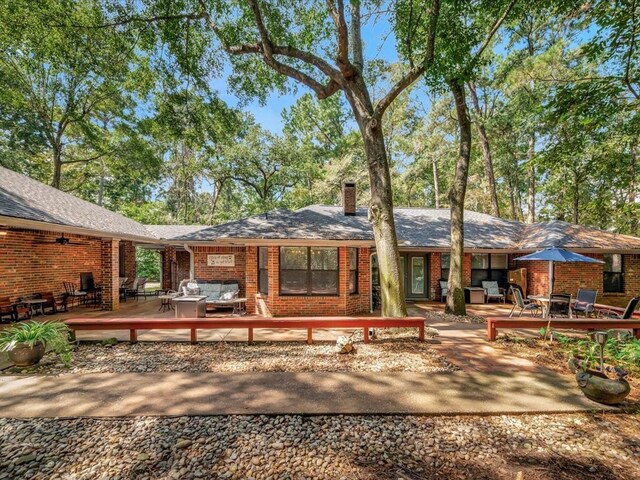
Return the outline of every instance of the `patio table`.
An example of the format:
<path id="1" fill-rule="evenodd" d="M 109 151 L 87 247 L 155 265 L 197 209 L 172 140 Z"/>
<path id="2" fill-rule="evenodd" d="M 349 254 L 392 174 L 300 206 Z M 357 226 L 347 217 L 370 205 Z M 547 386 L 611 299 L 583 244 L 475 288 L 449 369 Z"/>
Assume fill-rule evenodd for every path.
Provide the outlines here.
<path id="1" fill-rule="evenodd" d="M 25 300 L 21 300 L 18 304 L 23 304 L 29 307 L 32 316 L 35 316 L 40 310 L 40 314 L 44 315 L 43 304 L 48 301 L 44 299 L 27 299 Z"/>
<path id="2" fill-rule="evenodd" d="M 542 304 L 542 318 L 548 318 L 551 303 L 565 304 L 569 303 L 567 300 L 561 299 L 554 299 L 550 300 L 548 296 L 540 295 L 530 295 L 526 298 L 533 300 Z M 569 308 L 569 318 L 573 318 L 572 308 Z M 575 299 L 572 298 L 570 303 L 575 304 Z"/>
<path id="3" fill-rule="evenodd" d="M 173 310 L 174 308 L 172 301 L 173 299 L 177 297 L 177 294 L 165 294 L 161 295 L 158 295 L 159 300 L 160 298 L 161 304 L 159 310 L 160 312 L 164 311 Z"/>

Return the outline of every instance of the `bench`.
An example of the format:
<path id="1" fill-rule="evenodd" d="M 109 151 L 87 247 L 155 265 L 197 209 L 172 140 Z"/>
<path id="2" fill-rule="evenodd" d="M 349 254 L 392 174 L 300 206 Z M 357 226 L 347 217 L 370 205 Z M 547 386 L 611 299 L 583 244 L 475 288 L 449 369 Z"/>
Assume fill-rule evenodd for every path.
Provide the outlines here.
<path id="1" fill-rule="evenodd" d="M 498 328 L 526 329 L 541 328 L 545 328 L 549 325 L 554 328 L 584 330 L 598 330 L 617 329 L 632 330 L 635 337 L 640 339 L 640 319 L 616 320 L 618 319 L 592 319 L 588 318 L 584 319 L 536 318 L 529 318 L 491 317 L 487 319 L 487 333 L 489 341 L 496 341 Z"/>
<path id="2" fill-rule="evenodd" d="M 156 319 L 148 318 L 72 318 L 64 321 L 72 331 L 73 340 L 77 331 L 116 330 L 130 330 L 130 343 L 137 343 L 137 330 L 167 329 L 178 330 L 187 329 L 191 330 L 191 343 L 197 343 L 197 329 L 247 329 L 248 335 L 248 342 L 252 343 L 254 339 L 254 329 L 265 328 L 290 329 L 307 329 L 307 344 L 313 344 L 313 329 L 318 328 L 326 329 L 343 328 L 362 328 L 364 335 L 364 343 L 369 343 L 369 328 L 395 328 L 408 327 L 417 328 L 419 333 L 419 339 L 422 343 L 425 338 L 425 326 L 424 319 L 420 317 L 388 318 L 376 317 L 322 317 L 318 318 L 304 317 L 243 318 L 233 317 L 220 317 L 216 318 L 196 318 L 188 319 L 160 318 Z"/>

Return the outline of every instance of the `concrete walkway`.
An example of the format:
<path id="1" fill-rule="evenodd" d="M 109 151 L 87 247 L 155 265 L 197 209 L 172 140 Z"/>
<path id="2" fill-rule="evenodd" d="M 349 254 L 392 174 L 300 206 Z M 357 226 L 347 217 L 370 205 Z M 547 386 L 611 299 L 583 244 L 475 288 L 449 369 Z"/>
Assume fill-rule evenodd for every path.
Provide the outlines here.
<path id="1" fill-rule="evenodd" d="M 157 415 L 295 414 L 465 414 L 563 412 L 603 410 L 602 406 L 587 400 L 572 380 L 552 372 L 525 372 L 484 373 L 480 372 L 427 374 L 421 373 L 295 373 L 281 372 L 259 373 L 144 373 L 71 375 L 58 377 L 44 376 L 0 377 L 0 417 L 51 417 Z"/>

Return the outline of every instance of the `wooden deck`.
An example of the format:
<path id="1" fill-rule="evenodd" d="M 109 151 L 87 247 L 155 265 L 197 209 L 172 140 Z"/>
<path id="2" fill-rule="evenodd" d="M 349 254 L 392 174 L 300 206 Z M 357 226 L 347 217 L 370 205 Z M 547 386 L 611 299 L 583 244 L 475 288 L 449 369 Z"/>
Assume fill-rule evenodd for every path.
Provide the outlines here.
<path id="1" fill-rule="evenodd" d="M 592 319 L 588 318 L 572 319 L 553 318 L 507 317 L 489 317 L 487 320 L 487 336 L 490 341 L 495 341 L 497 337 L 497 329 L 502 328 L 525 329 L 533 329 L 546 328 L 548 325 L 553 328 L 580 330 L 607 330 L 611 329 L 632 330 L 635 337 L 640 339 L 640 320 L 634 319 L 627 320 L 607 319 Z"/>

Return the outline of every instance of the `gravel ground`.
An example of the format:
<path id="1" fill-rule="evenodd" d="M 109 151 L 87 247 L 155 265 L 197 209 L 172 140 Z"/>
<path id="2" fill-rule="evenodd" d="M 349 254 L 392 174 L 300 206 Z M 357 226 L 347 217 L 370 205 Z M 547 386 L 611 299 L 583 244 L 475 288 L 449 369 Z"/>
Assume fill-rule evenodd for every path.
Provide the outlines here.
<path id="1" fill-rule="evenodd" d="M 611 414 L 607 415 L 568 414 L 557 415 L 474 417 L 350 416 L 312 417 L 291 416 L 170 417 L 149 417 L 102 419 L 40 419 L 34 420 L 0 419 L 0 479 L 209 479 L 214 478 L 253 479 L 417 479 L 422 478 L 521 479 L 636 479 L 640 477 L 640 419 L 636 416 Z"/>
<path id="2" fill-rule="evenodd" d="M 417 342 L 414 328 L 411 332 L 399 331 L 383 334 L 371 344 L 356 343 L 356 353 L 336 354 L 334 342 L 307 344 L 300 342 L 260 342 L 249 345 L 243 342 L 204 342 L 197 344 L 170 342 L 144 342 L 136 344 L 120 343 L 114 346 L 104 346 L 99 343 L 81 343 L 75 354 L 71 368 L 66 368 L 50 353 L 36 366 L 23 369 L 14 367 L 4 370 L 3 374 L 36 374 L 55 375 L 84 373 L 163 372 L 267 372 L 282 371 L 295 372 L 316 371 L 339 372 L 432 372 L 455 371 L 459 369 L 438 353 L 427 343 Z"/>
<path id="3" fill-rule="evenodd" d="M 464 316 L 460 316 L 449 314 L 439 311 L 431 311 L 427 310 L 424 313 L 427 323 L 438 322 L 463 323 L 470 323 L 481 324 L 486 325 L 486 318 L 480 316 L 470 315 Z"/>

